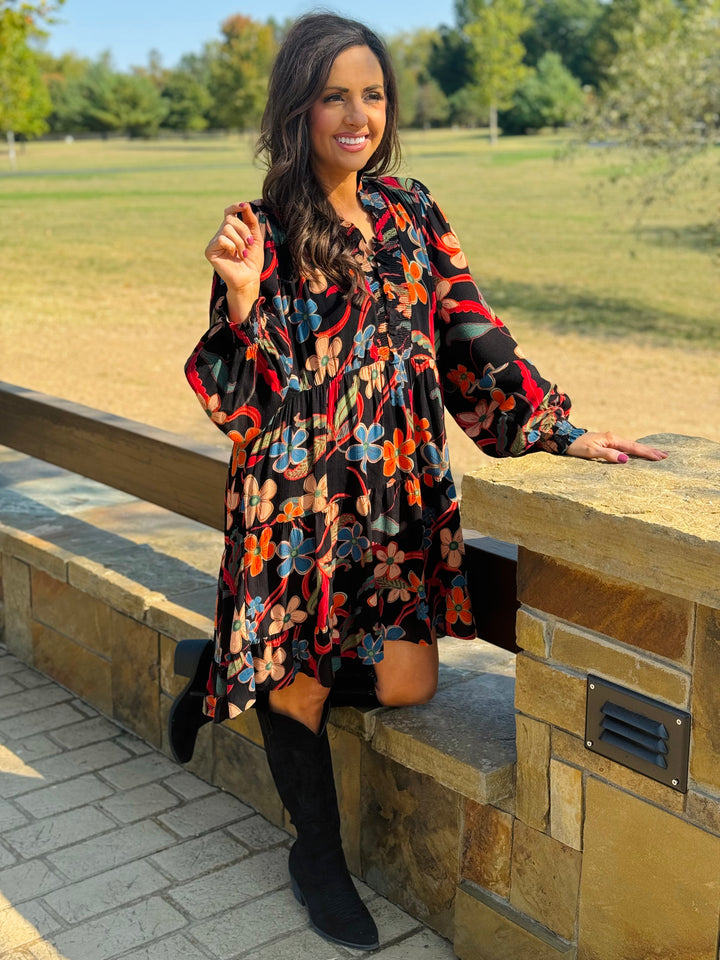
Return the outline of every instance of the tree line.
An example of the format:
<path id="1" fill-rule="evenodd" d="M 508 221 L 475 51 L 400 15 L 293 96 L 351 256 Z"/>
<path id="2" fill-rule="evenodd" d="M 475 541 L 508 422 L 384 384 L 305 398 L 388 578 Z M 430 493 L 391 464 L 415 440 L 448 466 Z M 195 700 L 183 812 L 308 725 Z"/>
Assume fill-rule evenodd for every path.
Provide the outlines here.
<path id="1" fill-rule="evenodd" d="M 404 33 L 388 38 L 400 88 L 400 124 L 405 127 L 489 125 L 493 141 L 499 132 L 516 133 L 583 123 L 598 136 L 628 136 L 658 143 L 680 140 L 685 144 L 711 140 L 717 135 L 720 81 L 720 0 L 456 0 L 455 24 Z M 163 129 L 188 134 L 205 130 L 256 130 L 264 104 L 271 64 L 288 26 L 271 19 L 261 22 L 239 13 L 221 24 L 220 37 L 183 56 L 173 68 L 164 67 L 158 54 L 151 51 L 146 64 L 124 72 L 116 70 L 108 53 L 93 61 L 69 53 L 55 57 L 42 50 L 41 42 L 63 0 L 0 0 L 0 131 L 31 137 L 48 131 L 58 134 L 122 134 L 132 137 L 154 137 Z"/>

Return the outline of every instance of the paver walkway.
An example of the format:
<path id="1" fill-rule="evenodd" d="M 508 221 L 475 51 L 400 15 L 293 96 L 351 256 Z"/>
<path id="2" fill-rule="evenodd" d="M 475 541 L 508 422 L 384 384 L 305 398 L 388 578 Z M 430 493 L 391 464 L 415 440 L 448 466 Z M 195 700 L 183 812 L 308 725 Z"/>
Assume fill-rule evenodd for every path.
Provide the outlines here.
<path id="1" fill-rule="evenodd" d="M 287 854 L 291 838 L 234 797 L 202 781 L 77 698 L 74 694 L 23 664 L 0 647 L 0 960 L 327 960 L 368 955 L 328 944 L 309 929 L 306 912 L 293 899 L 287 876 Z M 378 924 L 382 946 L 370 956 L 379 960 L 451 960 L 456 957 L 450 944 L 364 885 L 357 883 Z"/>

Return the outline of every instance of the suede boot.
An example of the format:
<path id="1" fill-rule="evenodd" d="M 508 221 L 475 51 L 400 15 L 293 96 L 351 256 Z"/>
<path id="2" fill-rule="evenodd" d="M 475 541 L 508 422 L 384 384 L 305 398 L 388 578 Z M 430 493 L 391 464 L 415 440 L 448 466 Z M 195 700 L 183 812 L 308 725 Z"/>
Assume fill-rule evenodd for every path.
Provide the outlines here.
<path id="1" fill-rule="evenodd" d="M 281 798 L 297 831 L 297 839 L 290 850 L 289 867 L 292 889 L 297 900 L 307 907 L 312 928 L 323 938 L 353 949 L 370 950 L 379 946 L 377 927 L 355 888 L 347 868 L 340 837 L 340 819 L 333 777 L 331 756 L 326 728 L 328 708 L 327 703 L 320 732 L 316 734 L 303 724 L 289 717 L 269 711 L 258 704 L 258 714 L 271 772 Z"/>
<path id="2" fill-rule="evenodd" d="M 375 690 L 375 673 L 373 667 L 362 663 L 359 659 L 342 657 L 340 668 L 336 671 L 329 697 L 329 702 L 332 707 L 341 707 L 352 706 L 360 708 L 378 708 L 382 706 L 377 697 Z"/>
<path id="3" fill-rule="evenodd" d="M 191 759 L 199 729 L 211 719 L 203 713 L 203 699 L 207 692 L 208 678 L 213 659 L 214 647 L 213 641 L 203 639 L 181 640 L 176 646 L 174 658 L 174 670 L 176 675 L 190 678 L 186 686 L 174 701 L 169 714 L 168 723 L 169 744 L 174 757 L 179 763 L 187 763 Z"/>

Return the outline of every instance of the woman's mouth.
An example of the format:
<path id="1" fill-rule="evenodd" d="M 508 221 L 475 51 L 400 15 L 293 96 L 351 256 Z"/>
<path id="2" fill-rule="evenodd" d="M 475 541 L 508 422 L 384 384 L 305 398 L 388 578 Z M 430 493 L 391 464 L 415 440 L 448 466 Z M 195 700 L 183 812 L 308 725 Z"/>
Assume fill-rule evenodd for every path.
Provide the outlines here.
<path id="1" fill-rule="evenodd" d="M 362 150 L 368 141 L 368 135 L 354 136 L 356 135 L 339 135 L 334 138 L 337 143 L 345 150 L 353 152 Z"/>

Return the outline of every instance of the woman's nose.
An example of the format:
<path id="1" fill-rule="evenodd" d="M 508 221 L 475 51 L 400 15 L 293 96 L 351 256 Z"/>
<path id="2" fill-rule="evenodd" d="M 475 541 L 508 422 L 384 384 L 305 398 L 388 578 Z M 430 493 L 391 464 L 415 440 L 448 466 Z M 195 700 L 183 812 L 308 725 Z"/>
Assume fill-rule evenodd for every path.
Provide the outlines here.
<path id="1" fill-rule="evenodd" d="M 364 104 L 361 100 L 351 100 L 347 102 L 346 120 L 351 123 L 358 126 L 364 125 L 367 119 L 367 115 Z"/>

